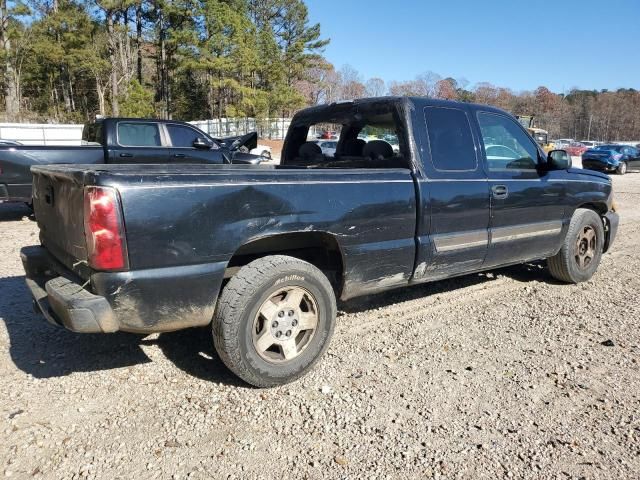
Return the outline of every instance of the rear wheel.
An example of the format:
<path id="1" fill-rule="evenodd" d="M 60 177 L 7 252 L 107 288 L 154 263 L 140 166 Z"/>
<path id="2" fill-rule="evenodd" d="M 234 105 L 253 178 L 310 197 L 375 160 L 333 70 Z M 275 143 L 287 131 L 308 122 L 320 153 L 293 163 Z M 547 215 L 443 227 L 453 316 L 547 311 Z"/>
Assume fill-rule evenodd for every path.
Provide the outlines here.
<path id="1" fill-rule="evenodd" d="M 229 282 L 221 294 L 213 322 L 213 336 L 215 348 L 223 361 L 232 371 L 249 384 L 260 387 L 269 387 L 291 382 L 310 370 L 327 349 L 334 329 L 336 313 L 336 302 L 332 287 L 324 274 L 314 266 L 296 258 L 285 256 L 268 256 L 254 261 L 242 268 Z"/>
<path id="2" fill-rule="evenodd" d="M 620 163 L 617 168 L 616 171 L 619 175 L 623 175 L 627 173 L 627 169 L 628 169 L 627 163 L 623 161 L 623 162 Z"/>
<path id="3" fill-rule="evenodd" d="M 568 231 L 561 249 L 556 255 L 547 259 L 547 265 L 552 276 L 559 280 L 570 283 L 579 283 L 589 280 L 597 269 L 601 259 L 604 242 L 604 229 L 602 220 L 597 213 L 588 209 L 577 209 L 572 218 Z"/>

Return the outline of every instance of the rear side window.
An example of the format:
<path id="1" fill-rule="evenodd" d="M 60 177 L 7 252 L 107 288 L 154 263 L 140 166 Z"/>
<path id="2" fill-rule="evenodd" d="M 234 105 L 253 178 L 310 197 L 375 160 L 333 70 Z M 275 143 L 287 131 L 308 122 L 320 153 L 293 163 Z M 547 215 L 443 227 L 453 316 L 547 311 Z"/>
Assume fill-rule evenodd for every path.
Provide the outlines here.
<path id="1" fill-rule="evenodd" d="M 120 122 L 117 127 L 118 143 L 123 146 L 135 146 L 158 147 L 162 146 L 158 125 L 153 123 L 127 122 Z"/>
<path id="2" fill-rule="evenodd" d="M 94 145 L 92 146 L 102 145 L 102 122 L 98 123 L 86 124 L 83 129 L 82 140 L 82 145 Z"/>
<path id="3" fill-rule="evenodd" d="M 467 115 L 464 111 L 455 108 L 433 107 L 426 107 L 424 111 L 432 162 L 435 169 L 442 171 L 472 171 L 476 169 L 477 163 L 475 148 Z"/>
<path id="4" fill-rule="evenodd" d="M 167 127 L 171 141 L 173 147 L 193 147 L 194 141 L 198 138 L 204 138 L 204 136 L 195 130 L 191 128 L 185 126 L 174 124 L 168 124 Z"/>

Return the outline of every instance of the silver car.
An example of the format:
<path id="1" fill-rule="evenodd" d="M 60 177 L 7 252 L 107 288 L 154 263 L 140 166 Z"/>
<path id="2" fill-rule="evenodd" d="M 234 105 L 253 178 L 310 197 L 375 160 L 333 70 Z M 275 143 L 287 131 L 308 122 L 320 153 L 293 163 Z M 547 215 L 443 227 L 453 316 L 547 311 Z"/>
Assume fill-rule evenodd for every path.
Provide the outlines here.
<path id="1" fill-rule="evenodd" d="M 336 152 L 338 141 L 336 140 L 321 140 L 323 139 L 315 141 L 321 149 L 324 156 L 329 157 L 334 157 Z"/>

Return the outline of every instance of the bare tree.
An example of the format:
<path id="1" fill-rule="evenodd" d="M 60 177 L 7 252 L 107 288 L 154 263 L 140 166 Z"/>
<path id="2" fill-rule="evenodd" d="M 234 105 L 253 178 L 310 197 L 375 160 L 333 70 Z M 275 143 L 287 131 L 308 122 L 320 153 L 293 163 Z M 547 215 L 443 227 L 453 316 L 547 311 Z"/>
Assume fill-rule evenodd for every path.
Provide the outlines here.
<path id="1" fill-rule="evenodd" d="M 378 97 L 382 96 L 386 94 L 386 85 L 383 79 L 375 77 L 368 80 L 365 85 L 365 89 L 367 97 Z"/>
<path id="2" fill-rule="evenodd" d="M 353 67 L 347 64 L 342 67 L 339 73 L 340 83 L 340 89 L 339 98 L 343 100 L 362 98 L 365 94 L 365 87 L 363 83 L 361 74 Z"/>
<path id="3" fill-rule="evenodd" d="M 415 80 L 411 81 L 401 81 L 403 82 L 394 81 L 389 84 L 389 93 L 394 96 L 426 96 L 426 92 L 420 82 Z"/>
<path id="4" fill-rule="evenodd" d="M 437 95 L 438 88 L 437 86 L 441 79 L 440 75 L 439 75 L 431 71 L 427 71 L 415 77 L 420 89 L 424 92 L 422 96 L 431 97 L 436 97 Z"/>
<path id="5" fill-rule="evenodd" d="M 12 60 L 13 55 L 9 30 L 10 15 L 6 0 L 0 0 L 0 41 L 4 58 L 4 86 L 5 108 L 6 114 L 9 119 L 14 119 L 19 115 L 20 109 L 18 90 L 18 85 L 16 77 L 16 70 Z"/>

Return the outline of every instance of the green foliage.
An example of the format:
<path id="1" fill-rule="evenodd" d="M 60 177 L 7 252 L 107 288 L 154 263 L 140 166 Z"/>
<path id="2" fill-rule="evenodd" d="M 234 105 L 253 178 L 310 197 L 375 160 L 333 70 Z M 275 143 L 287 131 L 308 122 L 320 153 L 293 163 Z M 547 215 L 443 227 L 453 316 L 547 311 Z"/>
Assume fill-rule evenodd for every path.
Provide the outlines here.
<path id="1" fill-rule="evenodd" d="M 153 117 L 155 113 L 154 96 L 152 91 L 144 87 L 135 79 L 130 81 L 127 89 L 120 102 L 120 116 L 139 118 L 146 118 Z"/>
<path id="2" fill-rule="evenodd" d="M 79 0 L 26 0 L 29 5 L 12 1 L 11 22 L 14 41 L 11 47 L 20 86 L 20 103 L 24 117 L 61 121 L 90 118 L 97 113 L 110 114 L 118 107 L 120 115 L 140 116 L 156 114 L 184 119 L 241 115 L 261 117 L 286 114 L 305 105 L 305 97 L 296 89 L 300 82 L 307 79 L 310 66 L 316 63 L 322 49 L 329 41 L 321 38 L 320 25 L 309 25 L 307 8 L 303 0 L 97 0 L 90 2 Z M 137 81 L 139 69 L 142 73 L 142 82 Z"/>

